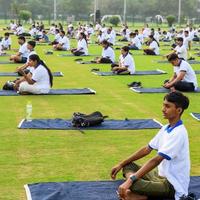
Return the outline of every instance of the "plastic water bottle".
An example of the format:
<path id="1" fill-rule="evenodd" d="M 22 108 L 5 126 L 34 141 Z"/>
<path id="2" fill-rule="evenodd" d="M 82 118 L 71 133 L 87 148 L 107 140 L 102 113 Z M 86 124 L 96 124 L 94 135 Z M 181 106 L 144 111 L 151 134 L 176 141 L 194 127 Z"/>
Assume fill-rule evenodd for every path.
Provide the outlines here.
<path id="1" fill-rule="evenodd" d="M 26 121 L 30 122 L 31 120 L 32 122 L 32 105 L 30 101 L 29 101 L 26 106 Z"/>

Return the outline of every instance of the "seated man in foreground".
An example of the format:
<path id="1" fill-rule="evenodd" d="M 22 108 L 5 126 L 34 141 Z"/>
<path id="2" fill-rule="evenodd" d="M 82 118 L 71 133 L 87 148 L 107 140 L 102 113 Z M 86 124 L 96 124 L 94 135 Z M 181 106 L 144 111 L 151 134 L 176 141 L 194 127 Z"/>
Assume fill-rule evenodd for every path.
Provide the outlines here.
<path id="1" fill-rule="evenodd" d="M 181 120 L 181 116 L 185 109 L 187 109 L 189 105 L 189 99 L 181 93 L 177 92 L 168 93 L 164 98 L 163 106 L 162 110 L 164 118 L 168 120 L 169 124 L 163 126 L 156 136 L 150 141 L 148 145 L 142 148 L 133 154 L 131 156 L 114 167 L 111 172 L 111 178 L 115 179 L 118 172 L 123 168 L 123 173 L 127 180 L 121 185 L 120 185 L 118 190 L 120 199 L 125 200 L 146 200 L 151 197 L 156 199 L 161 198 L 167 198 L 179 200 L 180 197 L 188 194 L 188 190 L 190 178 L 190 167 L 189 144 L 187 131 Z M 157 150 L 157 155 L 148 161 L 141 167 L 133 162 L 146 156 L 152 152 L 152 150 Z M 154 169 L 158 166 L 158 172 Z"/>
<path id="2" fill-rule="evenodd" d="M 191 91 L 195 91 L 198 87 L 197 78 L 195 73 L 190 64 L 183 60 L 179 58 L 177 54 L 171 54 L 170 56 L 169 54 L 168 60 L 174 67 L 174 73 L 173 78 L 172 76 L 170 80 L 165 81 L 164 86 L 165 88 L 173 90 L 185 91 L 186 92 Z"/>

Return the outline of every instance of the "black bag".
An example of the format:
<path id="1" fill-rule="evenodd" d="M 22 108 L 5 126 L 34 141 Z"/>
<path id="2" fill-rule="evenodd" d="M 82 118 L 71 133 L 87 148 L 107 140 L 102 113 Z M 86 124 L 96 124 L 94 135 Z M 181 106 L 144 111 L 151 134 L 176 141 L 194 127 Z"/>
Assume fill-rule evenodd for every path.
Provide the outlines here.
<path id="1" fill-rule="evenodd" d="M 189 193 L 188 196 L 185 196 L 185 195 L 181 197 L 180 196 L 180 200 L 197 200 L 197 198 L 195 194 L 193 193 Z"/>
<path id="2" fill-rule="evenodd" d="M 108 117 L 109 116 L 103 116 L 101 112 L 97 111 L 95 112 L 94 112 L 88 115 L 81 113 L 78 112 L 74 113 L 73 114 L 72 121 L 72 125 L 75 127 L 86 127 L 93 126 L 101 124 L 104 120 L 104 119 Z"/>
<path id="3" fill-rule="evenodd" d="M 4 90 L 14 90 L 14 85 L 16 84 L 12 81 L 8 81 L 4 84 L 3 89 Z"/>

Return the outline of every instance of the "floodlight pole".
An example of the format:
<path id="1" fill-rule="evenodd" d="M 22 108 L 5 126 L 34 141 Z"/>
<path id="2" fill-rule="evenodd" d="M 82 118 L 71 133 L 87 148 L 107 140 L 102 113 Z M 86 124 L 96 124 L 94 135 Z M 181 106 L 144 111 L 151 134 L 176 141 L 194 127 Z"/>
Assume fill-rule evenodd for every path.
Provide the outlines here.
<path id="1" fill-rule="evenodd" d="M 58 20 L 57 19 L 57 0 L 54 0 L 54 21 Z"/>
<path id="2" fill-rule="evenodd" d="M 126 0 L 124 0 L 124 25 L 126 22 L 126 16 L 127 8 L 127 4 Z"/>
<path id="3" fill-rule="evenodd" d="M 96 12 L 98 8 L 98 0 L 94 0 L 94 24 L 96 21 Z"/>
<path id="4" fill-rule="evenodd" d="M 179 0 L 178 13 L 178 22 L 180 25 L 181 19 L 181 0 Z"/>

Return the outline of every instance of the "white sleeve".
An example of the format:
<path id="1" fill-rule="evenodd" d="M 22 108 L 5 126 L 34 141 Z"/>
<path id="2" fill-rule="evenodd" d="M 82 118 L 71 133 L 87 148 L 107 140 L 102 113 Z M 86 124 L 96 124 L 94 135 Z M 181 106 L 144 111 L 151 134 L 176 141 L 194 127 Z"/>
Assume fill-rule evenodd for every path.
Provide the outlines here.
<path id="1" fill-rule="evenodd" d="M 149 147 L 152 149 L 158 150 L 159 144 L 159 139 L 161 136 L 163 127 L 155 136 L 149 143 Z"/>
<path id="2" fill-rule="evenodd" d="M 33 73 L 32 80 L 36 82 L 37 82 L 43 78 L 43 74 L 41 69 L 37 68 L 39 69 L 36 68 Z"/>
<path id="3" fill-rule="evenodd" d="M 132 57 L 130 55 L 126 60 L 125 58 L 124 64 L 127 68 L 128 67 L 132 65 L 133 61 Z"/>
<path id="4" fill-rule="evenodd" d="M 184 139 L 182 134 L 180 132 L 176 132 L 176 134 L 170 135 L 172 136 L 167 139 L 159 149 L 158 152 L 158 154 L 165 158 L 165 159 L 170 160 L 176 157 L 180 152 L 183 145 L 183 139 Z"/>
<path id="5" fill-rule="evenodd" d="M 188 63 L 185 63 L 180 66 L 180 71 L 184 71 L 187 72 L 188 70 Z"/>

